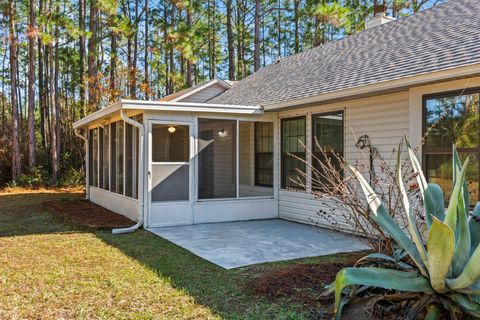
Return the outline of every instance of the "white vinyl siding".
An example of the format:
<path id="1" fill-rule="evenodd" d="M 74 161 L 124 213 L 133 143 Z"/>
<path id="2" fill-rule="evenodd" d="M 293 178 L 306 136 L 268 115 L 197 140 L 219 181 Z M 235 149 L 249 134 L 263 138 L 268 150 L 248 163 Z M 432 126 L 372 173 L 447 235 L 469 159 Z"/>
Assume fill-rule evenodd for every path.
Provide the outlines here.
<path id="1" fill-rule="evenodd" d="M 219 95 L 225 91 L 226 89 L 222 86 L 218 83 L 211 85 L 208 87 L 190 95 L 178 101 L 183 102 L 187 102 L 204 103 L 213 98 Z"/>
<path id="2" fill-rule="evenodd" d="M 404 135 L 409 132 L 409 97 L 407 92 L 371 98 L 355 100 L 332 104 L 284 111 L 279 114 L 280 118 L 284 118 L 303 115 L 307 115 L 307 146 L 310 146 L 311 132 L 311 114 L 341 110 L 345 110 L 345 158 L 354 165 L 357 160 L 362 161 L 362 155 L 355 145 L 358 138 L 367 133 L 373 145 L 385 159 L 390 159 L 394 150 Z M 286 190 L 279 190 L 279 217 L 285 219 L 299 222 L 319 225 L 325 227 L 352 230 L 354 225 L 345 218 L 349 215 L 342 214 L 339 210 L 332 212 L 332 206 L 336 207 L 333 201 L 324 198 L 316 200 L 311 194 Z M 279 150 L 276 150 L 276 157 L 280 157 Z M 276 174 L 280 177 L 279 169 Z"/>

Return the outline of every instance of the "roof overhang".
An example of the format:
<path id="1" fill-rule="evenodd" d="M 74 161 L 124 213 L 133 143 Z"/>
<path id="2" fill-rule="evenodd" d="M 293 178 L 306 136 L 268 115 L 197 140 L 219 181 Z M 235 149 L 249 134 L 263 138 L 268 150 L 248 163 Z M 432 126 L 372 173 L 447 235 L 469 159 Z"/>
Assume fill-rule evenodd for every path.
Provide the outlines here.
<path id="1" fill-rule="evenodd" d="M 140 100 L 132 100 L 122 99 L 107 107 L 97 111 L 77 121 L 73 125 L 74 129 L 80 128 L 86 126 L 91 123 L 111 116 L 123 110 L 157 111 L 176 112 L 218 113 L 229 114 L 263 114 L 265 110 L 260 106 L 235 105 L 200 103 L 180 102 L 146 101 Z"/>
<path id="2" fill-rule="evenodd" d="M 368 85 L 345 89 L 308 97 L 296 99 L 265 105 L 264 106 L 265 111 L 277 111 L 286 110 L 295 107 L 330 103 L 339 101 L 372 96 L 381 94 L 397 92 L 406 90 L 412 87 L 461 78 L 476 76 L 480 75 L 480 64 L 473 64 L 465 67 L 458 67 L 414 76 L 375 83 Z"/>

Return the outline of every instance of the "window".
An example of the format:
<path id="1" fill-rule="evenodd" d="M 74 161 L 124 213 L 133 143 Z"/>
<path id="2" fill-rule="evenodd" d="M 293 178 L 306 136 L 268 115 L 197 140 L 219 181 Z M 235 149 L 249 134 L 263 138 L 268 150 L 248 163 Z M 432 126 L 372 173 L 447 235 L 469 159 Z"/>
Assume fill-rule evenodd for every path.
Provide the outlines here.
<path id="1" fill-rule="evenodd" d="M 445 198 L 448 199 L 452 188 L 451 184 L 453 171 L 452 164 L 452 144 L 455 144 L 460 156 L 463 160 L 470 154 L 471 160 L 467 173 L 467 178 L 471 199 L 470 203 L 476 203 L 479 199 L 478 193 L 479 187 L 479 177 L 480 173 L 479 166 L 480 143 L 479 138 L 480 131 L 479 120 L 479 103 L 480 89 L 462 92 L 453 92 L 442 94 L 425 96 L 423 100 L 424 130 L 427 135 L 424 148 L 424 168 L 429 181 L 440 185 L 445 194 Z"/>
<path id="2" fill-rule="evenodd" d="M 325 172 L 322 165 L 330 162 L 339 173 L 341 169 L 341 165 L 339 157 L 343 157 L 344 147 L 344 115 L 343 111 L 332 112 L 312 115 L 312 148 L 313 152 L 312 163 L 314 169 L 312 169 L 312 189 L 322 189 L 328 186 L 330 182 L 334 183 L 334 176 L 329 172 Z"/>
<path id="3" fill-rule="evenodd" d="M 236 150 L 237 146 L 237 120 L 207 119 L 198 119 L 198 131 L 199 139 L 198 146 L 199 150 L 198 175 L 198 199 L 231 198 L 237 198 L 237 154 Z"/>
<path id="4" fill-rule="evenodd" d="M 305 173 L 306 165 L 302 160 L 306 160 L 306 152 L 304 146 L 306 133 L 305 132 L 305 127 L 306 119 L 303 115 L 302 117 L 283 119 L 281 123 L 281 136 L 282 150 L 281 154 L 282 166 L 282 188 L 301 188 L 305 182 L 305 178 L 300 175 L 297 171 L 297 169 Z"/>
<path id="5" fill-rule="evenodd" d="M 262 186 L 273 187 L 273 123 L 265 122 L 255 122 L 255 127 L 255 185 Z"/>

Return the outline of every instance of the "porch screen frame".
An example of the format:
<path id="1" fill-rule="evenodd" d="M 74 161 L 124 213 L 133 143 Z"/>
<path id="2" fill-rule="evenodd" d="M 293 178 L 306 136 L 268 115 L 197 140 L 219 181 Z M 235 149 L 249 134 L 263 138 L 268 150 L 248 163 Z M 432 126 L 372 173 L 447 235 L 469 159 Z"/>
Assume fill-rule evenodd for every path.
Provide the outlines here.
<path id="1" fill-rule="evenodd" d="M 276 197 L 275 188 L 276 183 L 275 176 L 275 153 L 274 156 L 274 162 L 272 172 L 273 178 L 273 191 L 272 195 L 264 196 L 266 195 L 258 196 L 249 196 L 241 197 L 239 193 L 240 182 L 239 175 L 239 162 L 240 156 L 239 147 L 240 139 L 239 128 L 240 122 L 250 122 L 254 123 L 261 122 L 272 123 L 274 132 L 273 137 L 273 150 L 275 150 L 275 132 L 276 124 L 273 119 L 257 119 L 239 118 L 208 116 L 198 116 L 195 120 L 195 130 L 196 134 L 195 139 L 196 140 L 195 147 L 195 180 L 194 186 L 195 202 L 203 202 L 226 201 L 230 201 L 241 200 L 239 201 L 252 200 L 273 199 Z M 218 198 L 214 198 L 200 199 L 198 190 L 199 188 L 199 162 L 198 158 L 199 142 L 199 119 L 224 120 L 232 120 L 236 122 L 236 145 L 235 147 L 236 153 L 235 157 L 236 161 L 236 197 Z"/>
<path id="2" fill-rule="evenodd" d="M 462 96 L 474 94 L 480 94 L 480 87 L 477 87 L 464 90 L 456 90 L 426 94 L 422 96 L 422 139 L 427 132 L 427 102 L 428 100 Z M 427 155 L 452 155 L 453 153 L 452 146 L 441 148 L 443 147 L 436 147 L 430 150 L 425 142 L 422 146 L 422 170 L 424 171 L 427 181 L 429 180 L 427 161 Z M 480 192 L 480 140 L 476 147 L 465 148 L 465 147 L 456 148 L 459 155 L 476 155 L 477 175 L 477 192 Z M 478 135 L 480 136 L 480 110 L 479 115 Z M 470 201 L 470 206 L 472 207 L 476 204 Z M 471 161 L 468 166 L 471 166 L 475 163 Z M 446 206 L 448 203 L 448 199 L 446 198 Z M 476 196 L 480 198 L 480 194 Z"/>

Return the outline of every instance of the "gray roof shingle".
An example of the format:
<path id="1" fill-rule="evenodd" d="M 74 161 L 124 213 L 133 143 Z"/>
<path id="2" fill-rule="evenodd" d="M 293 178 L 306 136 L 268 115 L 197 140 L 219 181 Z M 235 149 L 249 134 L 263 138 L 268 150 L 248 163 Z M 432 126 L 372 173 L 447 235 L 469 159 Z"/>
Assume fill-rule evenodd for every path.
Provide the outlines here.
<path id="1" fill-rule="evenodd" d="M 254 105 L 267 105 L 366 85 L 386 81 L 458 67 L 480 63 L 480 0 L 452 0 L 446 3 L 405 18 L 363 31 L 338 41 L 329 43 L 285 58 L 260 70 L 237 83 L 229 90 L 209 101 L 214 103 Z"/>

